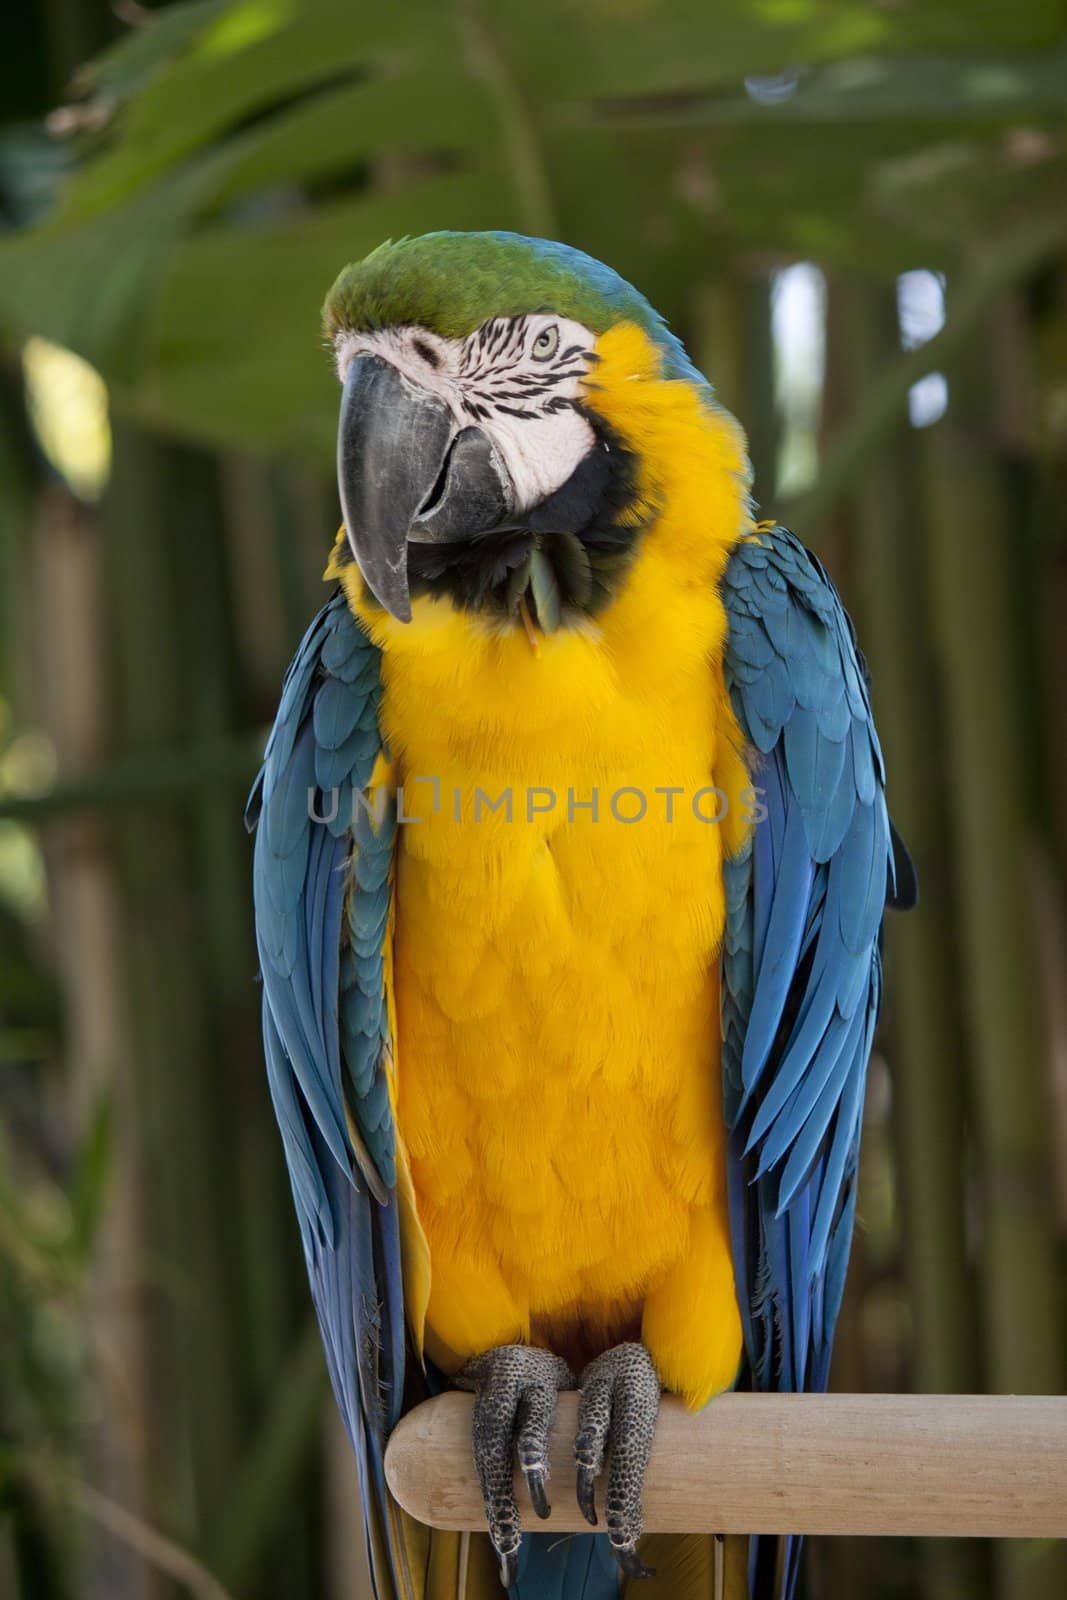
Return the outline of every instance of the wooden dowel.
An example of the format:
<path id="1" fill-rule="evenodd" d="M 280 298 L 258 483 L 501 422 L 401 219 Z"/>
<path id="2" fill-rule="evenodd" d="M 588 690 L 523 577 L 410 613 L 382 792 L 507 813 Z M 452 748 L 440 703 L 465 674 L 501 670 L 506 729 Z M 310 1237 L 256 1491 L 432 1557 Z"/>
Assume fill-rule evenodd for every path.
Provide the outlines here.
<path id="1" fill-rule="evenodd" d="M 645 1492 L 645 1531 L 1067 1538 L 1067 1397 L 726 1394 L 693 1416 L 673 1397 L 663 1401 Z M 486 1526 L 471 1453 L 471 1396 L 451 1391 L 412 1410 L 396 1428 L 385 1456 L 388 1481 L 398 1502 L 420 1521 L 439 1528 L 479 1530 Z M 545 1531 L 572 1532 L 586 1529 L 575 1502 L 572 1445 L 576 1427 L 577 1396 L 561 1394 L 552 1441 L 551 1516 Z M 524 1527 L 539 1529 L 519 1474 Z"/>

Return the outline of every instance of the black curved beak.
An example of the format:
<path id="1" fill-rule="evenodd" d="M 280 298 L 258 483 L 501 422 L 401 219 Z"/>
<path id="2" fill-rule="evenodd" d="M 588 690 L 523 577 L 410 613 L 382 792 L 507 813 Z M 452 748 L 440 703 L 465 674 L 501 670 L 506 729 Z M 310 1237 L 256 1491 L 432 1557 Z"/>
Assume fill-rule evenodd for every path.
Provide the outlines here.
<path id="1" fill-rule="evenodd" d="M 490 531 L 506 519 L 513 501 L 508 476 L 485 434 L 475 428 L 459 428 L 445 402 L 413 383 L 385 360 L 367 353 L 353 358 L 346 374 L 340 414 L 337 457 L 339 493 L 349 543 L 368 587 L 385 609 L 400 621 L 411 621 L 407 563 L 407 542 L 450 542 Z"/>

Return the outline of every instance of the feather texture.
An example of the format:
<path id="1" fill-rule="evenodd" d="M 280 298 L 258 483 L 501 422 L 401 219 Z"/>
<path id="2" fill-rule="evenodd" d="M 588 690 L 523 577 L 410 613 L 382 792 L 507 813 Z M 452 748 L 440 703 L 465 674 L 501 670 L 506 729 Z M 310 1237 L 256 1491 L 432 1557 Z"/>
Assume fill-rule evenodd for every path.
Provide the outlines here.
<path id="1" fill-rule="evenodd" d="M 431 1593 L 434 1569 L 464 1583 L 485 1550 L 405 1528 L 384 1489 L 384 1443 L 402 1403 L 405 1331 L 397 1189 L 418 1209 L 424 1259 L 411 1334 L 447 1372 L 473 1352 L 514 1337 L 573 1338 L 576 1282 L 582 1282 L 581 1325 L 604 1335 L 627 1323 L 646 1282 L 641 1331 L 669 1383 L 696 1405 L 734 1379 L 742 1332 L 755 1388 L 823 1388 L 851 1238 L 864 1075 L 879 999 L 878 935 L 893 852 L 863 664 L 836 594 L 818 563 L 784 530 L 762 531 L 727 553 L 746 523 L 742 450 L 734 430 L 685 383 L 659 383 L 660 357 L 637 328 L 601 340 L 597 404 L 644 466 L 659 519 L 595 634 L 556 627 L 533 656 L 523 635 L 473 629 L 462 613 L 416 598 L 425 625 L 403 630 L 361 610 L 353 572 L 312 625 L 291 668 L 248 815 L 257 826 L 255 884 L 268 1070 L 334 1388 L 359 1460 L 366 1534 L 379 1600 Z M 401 867 L 404 918 L 394 998 L 391 951 L 395 816 L 363 804 L 383 743 L 378 717 L 407 770 L 504 791 L 699 793 L 711 774 L 739 815 L 748 776 L 738 731 L 756 752 L 765 814 L 741 848 L 738 824 L 712 829 L 688 806 L 632 829 L 621 817 L 492 814 L 464 829 L 415 778 Z M 516 1594 L 610 1594 L 617 1583 L 601 1540 L 539 1537 L 527 1545 Z M 789 1600 L 801 1542 L 752 1541 L 752 1596 Z M 404 1016 L 403 1150 L 394 1131 L 389 1014 Z M 712 1544 L 672 1544 L 687 1589 L 717 1580 Z M 720 940 L 725 1124 L 709 1105 Z M 562 621 L 557 567 L 535 581 L 541 621 Z M 389 650 L 388 694 L 382 698 L 379 643 Z M 499 579 L 521 571 L 502 548 Z M 560 1147 L 581 1149 L 581 1161 L 555 1162 Z M 573 582 L 597 581 L 579 560 Z"/>
<path id="2" fill-rule="evenodd" d="M 738 723 L 760 756 L 756 778 L 767 813 L 739 854 L 725 864 L 727 919 L 722 961 L 723 1077 L 730 1150 L 730 1203 L 733 1252 L 751 1382 L 757 1390 L 825 1389 L 852 1230 L 865 1075 L 880 998 L 879 933 L 894 866 L 882 760 L 871 712 L 864 665 L 836 591 L 818 561 L 785 529 L 764 527 L 736 548 L 723 580 L 723 594 L 730 620 L 724 667 Z M 751 1540 L 752 1600 L 788 1600 L 795 1590 L 801 1541 Z"/>
<path id="3" fill-rule="evenodd" d="M 404 1321 L 396 1195 L 396 1150 L 387 1072 L 388 1033 L 383 954 L 390 899 L 395 816 L 383 808 L 380 822 L 352 798 L 367 786 L 382 745 L 377 725 L 379 654 L 338 594 L 313 621 L 287 674 L 279 710 L 245 818 L 256 831 L 254 869 L 256 925 L 263 985 L 263 1024 L 269 1083 L 283 1141 L 308 1271 L 333 1388 L 359 1462 L 366 1539 L 378 1597 L 396 1594 L 399 1542 L 387 1533 L 391 1513 L 384 1481 L 384 1442 L 399 1413 L 404 1381 Z"/>

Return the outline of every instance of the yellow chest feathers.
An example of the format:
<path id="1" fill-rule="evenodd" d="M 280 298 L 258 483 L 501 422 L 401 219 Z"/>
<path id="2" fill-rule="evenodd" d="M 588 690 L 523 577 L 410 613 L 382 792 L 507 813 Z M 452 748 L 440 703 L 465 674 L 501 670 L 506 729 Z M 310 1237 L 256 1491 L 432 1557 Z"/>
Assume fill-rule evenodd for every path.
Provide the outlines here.
<path id="1" fill-rule="evenodd" d="M 715 1296 L 733 1298 L 725 1241 L 716 958 L 724 921 L 721 862 L 745 837 L 750 780 L 720 671 L 726 623 L 716 583 L 745 522 L 742 443 L 726 418 L 702 405 L 691 387 L 654 378 L 655 355 L 637 329 L 618 328 L 601 339 L 592 403 L 643 462 L 642 495 L 660 509 L 616 598 L 596 619 L 530 643 L 522 629 L 490 624 L 438 600 L 418 599 L 407 627 L 362 606 L 354 568 L 342 569 L 353 603 L 383 651 L 383 724 L 404 796 L 397 862 L 394 950 L 397 1114 L 433 1272 L 425 1325 L 428 1347 L 447 1365 L 503 1339 L 538 1337 L 592 1344 L 638 1325 L 654 1290 L 710 1227 L 719 1243 Z M 676 1381 L 693 1395 L 719 1380 L 678 1371 Z"/>

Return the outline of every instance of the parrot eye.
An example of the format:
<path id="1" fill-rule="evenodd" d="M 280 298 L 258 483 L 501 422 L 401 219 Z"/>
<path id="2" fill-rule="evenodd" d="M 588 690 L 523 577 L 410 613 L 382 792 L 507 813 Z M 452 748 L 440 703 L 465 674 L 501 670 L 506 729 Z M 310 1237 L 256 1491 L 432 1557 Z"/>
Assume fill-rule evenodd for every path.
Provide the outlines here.
<path id="1" fill-rule="evenodd" d="M 557 326 L 552 325 L 545 328 L 537 335 L 532 344 L 531 351 L 533 358 L 542 361 L 548 360 L 556 353 L 559 343 L 559 330 Z"/>

